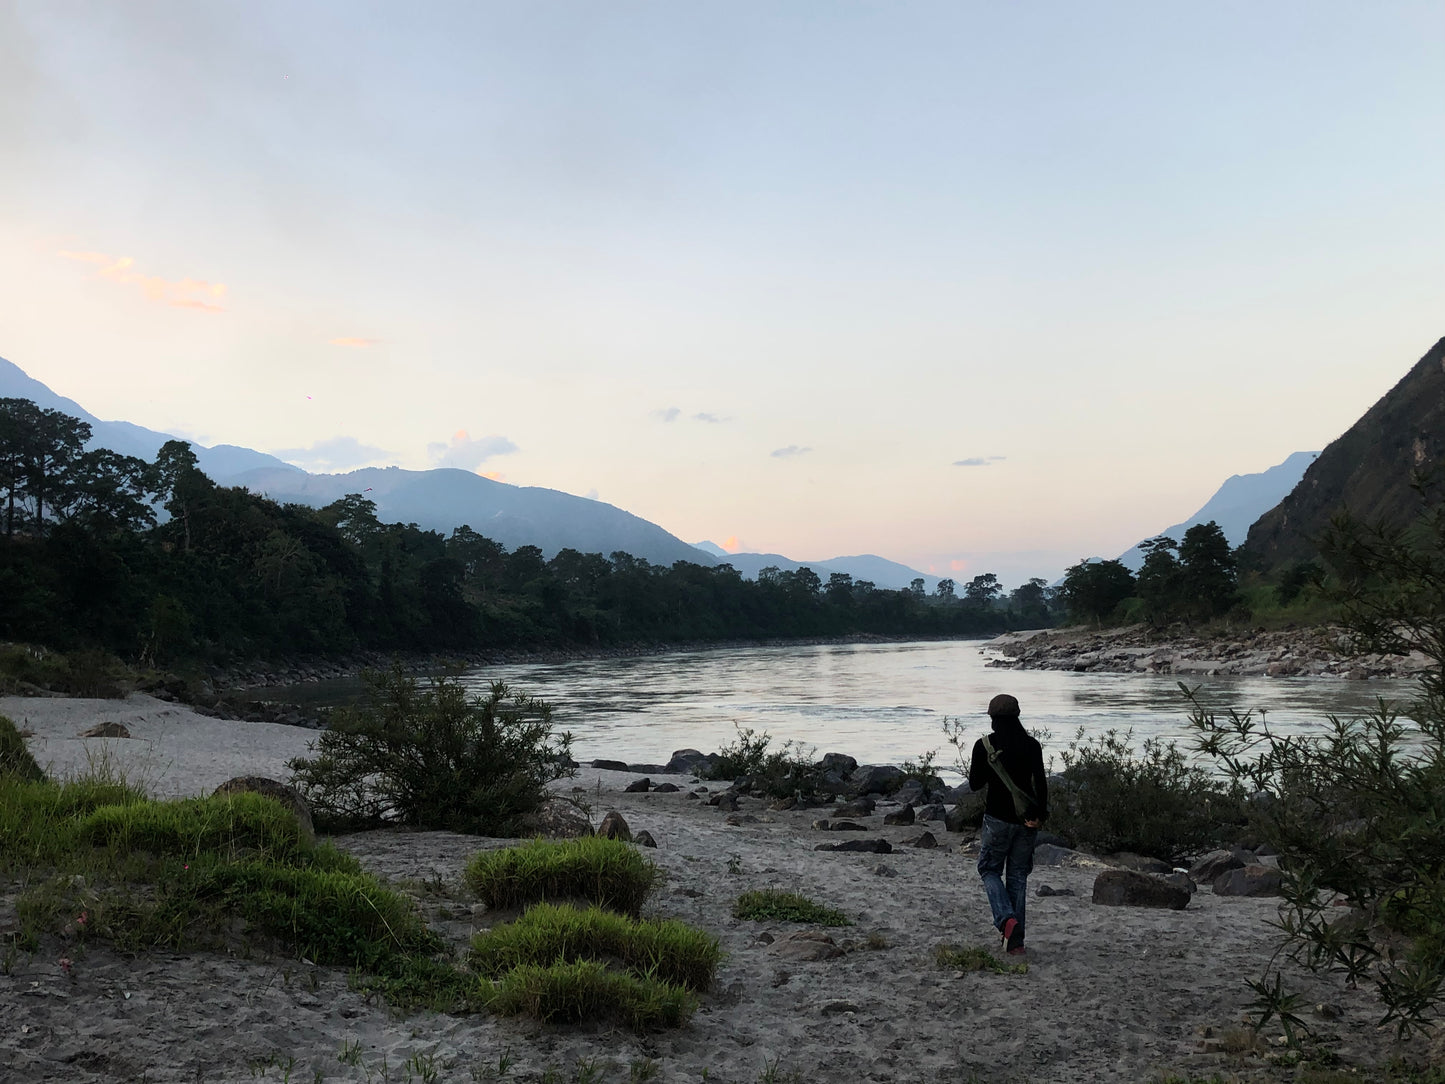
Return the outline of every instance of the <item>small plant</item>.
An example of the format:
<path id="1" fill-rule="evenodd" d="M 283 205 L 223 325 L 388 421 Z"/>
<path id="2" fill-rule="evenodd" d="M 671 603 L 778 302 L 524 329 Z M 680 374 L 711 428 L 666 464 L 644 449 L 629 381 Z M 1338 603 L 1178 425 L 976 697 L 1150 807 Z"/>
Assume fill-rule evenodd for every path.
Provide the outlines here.
<path id="1" fill-rule="evenodd" d="M 10 776 L 28 782 L 37 782 L 43 780 L 45 776 L 15 725 L 8 717 L 0 715 L 0 776 Z"/>
<path id="2" fill-rule="evenodd" d="M 711 780 L 737 781 L 747 778 L 751 793 L 773 797 L 786 797 L 801 792 L 811 792 L 820 773 L 820 764 L 815 758 L 815 750 L 790 741 L 779 750 L 770 750 L 771 738 L 766 732 L 760 734 L 750 728 L 737 726 L 738 738 L 736 742 L 721 749 L 716 760 L 699 771 L 700 777 Z"/>
<path id="3" fill-rule="evenodd" d="M 359 1040 L 345 1039 L 337 1055 L 337 1060 L 342 1064 L 353 1066 L 359 1065 L 361 1061 L 361 1044 Z"/>
<path id="4" fill-rule="evenodd" d="M 526 1015 L 543 1022 L 574 1022 L 582 1020 L 615 1020 L 638 1031 L 684 1025 L 697 1007 L 695 996 L 685 988 L 659 980 L 610 971 L 604 964 L 586 959 L 569 963 L 555 963 L 548 965 L 522 965 L 511 970 L 496 984 L 488 984 L 482 995 L 488 1007 L 501 1015 Z"/>
<path id="5" fill-rule="evenodd" d="M 743 871 L 740 853 L 730 853 L 727 862 L 727 872 L 731 875 L 740 875 Z"/>
<path id="6" fill-rule="evenodd" d="M 631 1061 L 629 1068 L 629 1084 L 643 1084 L 656 1078 L 661 1070 L 661 1062 L 649 1057 Z"/>
<path id="7" fill-rule="evenodd" d="M 1028 972 L 1028 963 L 1008 964 L 1000 961 L 993 953 L 979 946 L 956 946 L 948 944 L 940 944 L 935 950 L 935 961 L 940 968 L 958 971 L 988 971 L 1000 974 L 1023 974 Z"/>
<path id="8" fill-rule="evenodd" d="M 630 845 L 616 840 L 590 837 L 560 841 L 535 840 L 523 845 L 479 853 L 469 862 L 463 878 L 466 884 L 489 908 L 511 909 L 546 900 L 582 899 L 635 916 L 660 878 L 659 870 Z"/>
<path id="9" fill-rule="evenodd" d="M 820 905 L 802 895 L 775 890 L 758 890 L 745 893 L 738 897 L 732 911 L 734 918 L 761 921 L 773 920 L 817 924 L 830 927 L 852 926 L 852 920 L 840 911 Z"/>

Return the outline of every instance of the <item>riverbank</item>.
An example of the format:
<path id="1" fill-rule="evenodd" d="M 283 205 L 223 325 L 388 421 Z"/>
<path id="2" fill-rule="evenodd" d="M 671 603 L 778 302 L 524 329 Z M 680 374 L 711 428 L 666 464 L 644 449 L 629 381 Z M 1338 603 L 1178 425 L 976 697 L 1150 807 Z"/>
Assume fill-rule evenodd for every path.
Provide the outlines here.
<path id="1" fill-rule="evenodd" d="M 988 665 L 1000 668 L 1202 676 L 1339 677 L 1360 680 L 1372 678 L 1410 678 L 1430 664 L 1424 656 L 1350 655 L 1344 648 L 1342 630 L 1330 627 L 1265 631 L 1261 629 L 1216 635 L 1187 631 L 1153 629 L 1145 624 L 1097 631 L 1086 627 L 1006 633 L 988 642 L 987 650 L 994 655 Z"/>
<path id="2" fill-rule="evenodd" d="M 1040 853 L 1030 886 L 1027 972 L 961 971 L 937 962 L 939 945 L 996 947 L 976 871 L 977 838 L 929 824 L 887 825 L 888 802 L 853 818 L 863 832 L 820 832 L 813 826 L 826 810 L 783 809 L 745 795 L 725 809 L 707 802 L 718 786 L 682 774 L 651 775 L 677 791 L 627 791 L 636 773 L 591 768 L 555 788 L 588 807 L 593 823 L 613 808 L 659 844 L 645 852 L 666 875 L 646 913 L 685 921 L 718 935 L 728 956 L 692 1022 L 680 1031 L 641 1036 L 588 1026 L 547 1026 L 486 1016 L 398 1015 L 349 988 L 347 972 L 288 959 L 163 952 L 128 956 L 91 942 L 64 967 L 60 943 L 15 953 L 0 972 L 0 1062 L 16 1080 L 99 1084 L 112 1081 L 393 1080 L 410 1079 L 622 1082 L 893 1081 L 1149 1081 L 1180 1073 L 1190 1078 L 1291 1079 L 1278 1045 L 1254 1042 L 1240 1024 L 1253 996 L 1243 983 L 1260 977 L 1276 943 L 1276 900 L 1215 895 L 1203 886 L 1181 911 L 1102 906 L 1091 902 L 1100 860 L 1070 852 Z M 57 775 L 110 763 L 161 797 L 208 793 L 218 781 L 243 773 L 287 778 L 286 760 L 305 750 L 315 733 L 283 725 L 224 723 L 148 696 L 119 701 L 6 698 L 0 708 L 26 730 L 35 757 Z M 379 831 L 335 838 L 369 869 L 412 895 L 431 923 L 457 946 L 498 919 L 470 898 L 460 874 L 471 854 L 510 842 L 432 832 Z M 1284 964 L 1286 985 L 1303 993 L 1304 1014 L 1342 1066 L 1370 1069 L 1401 1053 L 1423 1061 L 1433 1052 L 1421 1041 L 1400 1045 L 1375 1026 L 1381 1010 L 1371 994 Z M 733 919 L 731 904 L 744 891 L 767 888 L 799 892 L 846 913 L 854 925 L 831 930 Z M 837 853 L 815 848 L 838 839 L 882 841 L 888 853 Z M 0 931 L 13 922 L 18 883 L 0 888 Z M 82 738 L 80 733 L 104 722 L 124 724 L 131 737 Z"/>

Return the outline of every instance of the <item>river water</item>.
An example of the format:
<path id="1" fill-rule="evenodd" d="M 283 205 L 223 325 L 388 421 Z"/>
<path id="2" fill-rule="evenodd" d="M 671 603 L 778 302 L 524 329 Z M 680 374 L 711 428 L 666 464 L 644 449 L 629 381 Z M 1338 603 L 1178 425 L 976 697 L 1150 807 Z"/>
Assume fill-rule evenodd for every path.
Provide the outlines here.
<path id="1" fill-rule="evenodd" d="M 899 763 L 936 749 L 939 768 L 955 760 L 941 728 L 945 717 L 962 717 L 973 732 L 982 733 L 988 723 L 983 709 L 996 692 L 1010 692 L 1019 698 L 1026 727 L 1049 732 L 1044 748 L 1056 754 L 1082 729 L 1087 733 L 1132 729 L 1136 743 L 1150 737 L 1188 741 L 1187 709 L 1175 678 L 1166 676 L 993 669 L 986 665 L 992 655 L 986 641 L 935 641 L 879 644 L 792 645 L 711 649 L 628 658 L 587 659 L 551 664 L 505 664 L 466 671 L 462 681 L 480 693 L 496 679 L 553 705 L 556 724 L 574 735 L 573 755 L 580 761 L 601 758 L 660 764 L 679 748 L 713 751 L 736 740 L 738 726 L 770 734 L 774 747 L 790 740 L 823 752 L 846 752 L 864 763 Z M 1190 678 L 1211 709 L 1265 710 L 1272 730 L 1319 730 L 1327 714 L 1351 715 L 1372 707 L 1379 696 L 1406 701 L 1414 688 L 1408 681 L 1355 681 L 1339 678 Z M 299 690 L 270 691 L 284 700 Z M 312 698 L 327 691 L 313 686 Z"/>

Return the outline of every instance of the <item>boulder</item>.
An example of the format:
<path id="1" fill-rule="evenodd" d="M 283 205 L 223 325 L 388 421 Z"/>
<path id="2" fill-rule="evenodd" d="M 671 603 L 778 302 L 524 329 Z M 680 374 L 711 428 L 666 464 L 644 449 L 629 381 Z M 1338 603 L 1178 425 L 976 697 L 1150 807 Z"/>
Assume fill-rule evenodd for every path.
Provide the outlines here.
<path id="1" fill-rule="evenodd" d="M 1176 871 L 1162 876 L 1163 880 L 1185 890 L 1192 896 L 1197 889 L 1197 885 L 1186 872 Z"/>
<path id="2" fill-rule="evenodd" d="M 836 818 L 847 817 L 866 817 L 872 815 L 876 806 L 875 799 L 865 796 L 837 806 L 829 815 Z"/>
<path id="3" fill-rule="evenodd" d="M 624 789 L 624 793 L 631 793 L 646 792 L 650 790 L 652 786 L 650 779 L 645 777 L 628 784 Z"/>
<path id="4" fill-rule="evenodd" d="M 849 795 L 853 792 L 852 786 L 841 771 L 825 771 L 811 780 L 811 789 L 817 794 L 837 797 Z"/>
<path id="5" fill-rule="evenodd" d="M 680 790 L 679 785 L 669 782 L 665 782 L 652 788 L 654 793 L 675 793 Z"/>
<path id="6" fill-rule="evenodd" d="M 824 773 L 835 772 L 845 776 L 856 771 L 858 764 L 855 758 L 841 753 L 825 753 L 820 762 L 820 768 Z"/>
<path id="7" fill-rule="evenodd" d="M 1235 851 L 1219 849 L 1208 853 L 1199 858 L 1189 869 L 1189 876 L 1197 882 L 1212 884 L 1219 876 L 1234 869 L 1242 868 L 1247 864 Z"/>
<path id="8" fill-rule="evenodd" d="M 1052 844 L 1037 844 L 1034 850 L 1033 861 L 1035 866 L 1060 866 L 1071 856 L 1078 852 Z"/>
<path id="9" fill-rule="evenodd" d="M 944 821 L 947 812 L 946 807 L 941 803 L 933 803 L 924 806 L 917 811 L 916 819 L 923 822 Z"/>
<path id="10" fill-rule="evenodd" d="M 786 811 L 795 807 L 797 803 L 797 798 L 793 796 L 780 798 L 771 803 L 769 808 L 774 811 Z"/>
<path id="11" fill-rule="evenodd" d="M 631 831 L 624 817 L 617 810 L 611 810 L 603 818 L 597 829 L 596 834 L 600 837 L 628 842 L 632 839 Z"/>
<path id="12" fill-rule="evenodd" d="M 121 738 L 130 738 L 131 734 L 125 726 L 119 722 L 110 721 L 100 723 L 80 733 L 79 737 L 85 738 L 98 737 Z"/>
<path id="13" fill-rule="evenodd" d="M 909 779 L 892 794 L 893 800 L 906 805 L 922 804 L 926 793 L 925 788 L 920 781 Z"/>
<path id="14" fill-rule="evenodd" d="M 1281 895 L 1282 874 L 1279 869 L 1264 865 L 1254 864 L 1222 873 L 1213 882 L 1213 890 L 1216 895 L 1258 897 Z"/>
<path id="15" fill-rule="evenodd" d="M 1072 896 L 1075 894 L 1073 890 L 1068 888 L 1056 888 L 1046 884 L 1040 884 L 1036 890 L 1036 896 L 1041 897 L 1057 897 Z"/>
<path id="16" fill-rule="evenodd" d="M 892 765 L 873 765 L 857 769 L 852 780 L 856 793 L 860 795 L 881 794 L 888 794 L 900 788 L 905 777 L 901 769 Z"/>
<path id="17" fill-rule="evenodd" d="M 648 830 L 641 830 L 634 835 L 633 842 L 640 846 L 650 848 L 656 848 L 657 844 L 654 838 Z"/>
<path id="18" fill-rule="evenodd" d="M 1110 869 L 1099 873 L 1094 882 L 1092 900 L 1097 905 L 1179 909 L 1187 907 L 1191 896 L 1188 892 L 1154 875 L 1128 869 Z"/>
<path id="19" fill-rule="evenodd" d="M 914 808 L 911 804 L 907 804 L 901 810 L 885 815 L 884 820 L 884 825 L 903 826 L 912 825 L 915 821 L 915 813 Z"/>
<path id="20" fill-rule="evenodd" d="M 825 843 L 816 845 L 814 849 L 818 851 L 859 852 L 868 853 L 887 854 L 892 852 L 892 845 L 886 840 L 881 839 L 865 840 L 858 840 L 854 839 L 836 843 Z"/>
<path id="21" fill-rule="evenodd" d="M 945 817 L 946 829 L 951 832 L 960 832 L 971 829 L 975 830 L 981 827 L 985 809 L 985 796 L 981 793 L 968 795 L 959 801 Z"/>
<path id="22" fill-rule="evenodd" d="M 739 808 L 737 795 L 731 792 L 722 792 L 709 799 L 709 804 L 714 805 L 721 811 L 727 813 L 736 812 Z"/>
<path id="23" fill-rule="evenodd" d="M 853 831 L 868 831 L 867 826 L 847 819 L 831 820 L 829 830 L 834 831 L 848 832 Z"/>
<path id="24" fill-rule="evenodd" d="M 932 832 L 925 831 L 910 842 L 911 846 L 921 849 L 932 849 L 937 847 L 938 843 L 937 839 Z"/>
<path id="25" fill-rule="evenodd" d="M 563 799 L 550 799 L 536 811 L 523 819 L 524 833 L 547 838 L 575 838 L 593 835 L 593 830 L 588 817 L 574 804 Z"/>
<path id="26" fill-rule="evenodd" d="M 1104 860 L 1115 866 L 1140 872 L 1162 875 L 1171 873 L 1174 867 L 1169 863 L 1152 857 L 1130 852 L 1118 852 L 1104 856 Z"/>
<path id="27" fill-rule="evenodd" d="M 596 759 L 592 761 L 590 766 L 595 769 L 612 770 L 625 772 L 629 770 L 626 762 L 616 760 L 600 759 Z"/>
<path id="28" fill-rule="evenodd" d="M 725 819 L 726 824 L 732 826 L 741 826 L 747 824 L 758 823 L 758 818 L 752 815 L 739 813 L 729 814 Z"/>
<path id="29" fill-rule="evenodd" d="M 296 788 L 266 777 L 254 776 L 244 776 L 230 779 L 219 785 L 212 794 L 219 795 L 233 795 L 241 793 L 256 793 L 281 803 L 296 817 L 302 839 L 309 844 L 314 844 L 316 837 L 311 812 L 308 804 Z"/>
<path id="30" fill-rule="evenodd" d="M 705 754 L 695 749 L 682 749 L 674 752 L 660 774 L 694 774 L 698 772 L 699 766 L 711 760 L 716 760 L 716 754 Z"/>

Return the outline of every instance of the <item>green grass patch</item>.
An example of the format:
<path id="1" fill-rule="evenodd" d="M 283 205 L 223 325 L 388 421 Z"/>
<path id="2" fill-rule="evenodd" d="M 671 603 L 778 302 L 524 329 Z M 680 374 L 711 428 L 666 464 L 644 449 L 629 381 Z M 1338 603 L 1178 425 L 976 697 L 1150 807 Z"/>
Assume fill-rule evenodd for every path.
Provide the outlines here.
<path id="1" fill-rule="evenodd" d="M 1011 964 L 1000 961 L 991 951 L 979 946 L 956 946 L 948 944 L 940 944 L 935 950 L 935 962 L 940 968 L 965 971 L 988 971 L 1000 974 L 1025 974 L 1028 970 L 1027 962 Z"/>
<path id="2" fill-rule="evenodd" d="M 490 1009 L 502 1015 L 526 1015 L 544 1022 L 565 1023 L 587 1020 L 614 1020 L 637 1031 L 679 1027 L 687 1023 L 696 1007 L 696 998 L 687 988 L 658 979 L 613 971 L 598 961 L 581 960 L 544 965 L 524 964 L 510 970 L 497 982 L 483 982 L 483 1000 Z"/>
<path id="3" fill-rule="evenodd" d="M 850 926 L 853 921 L 840 911 L 820 905 L 802 895 L 776 890 L 759 890 L 745 893 L 738 897 L 733 907 L 733 916 L 739 919 L 764 921 L 771 920 L 816 924 L 831 927 Z"/>
<path id="4" fill-rule="evenodd" d="M 566 905 L 535 904 L 516 921 L 473 936 L 469 965 L 481 975 L 495 978 L 518 967 L 585 960 L 603 961 L 615 960 L 638 977 L 646 976 L 696 991 L 708 990 L 722 956 L 718 938 L 676 920 L 639 920 L 597 908 L 582 910 Z"/>
<path id="5" fill-rule="evenodd" d="M 7 776 L 29 782 L 42 781 L 45 776 L 12 720 L 0 714 L 0 776 Z"/>
<path id="6" fill-rule="evenodd" d="M 662 874 L 630 844 L 591 836 L 581 839 L 560 841 L 535 840 L 519 846 L 478 853 L 468 864 L 464 881 L 488 908 L 515 909 L 546 901 L 584 900 L 627 914 L 636 915 Z"/>

